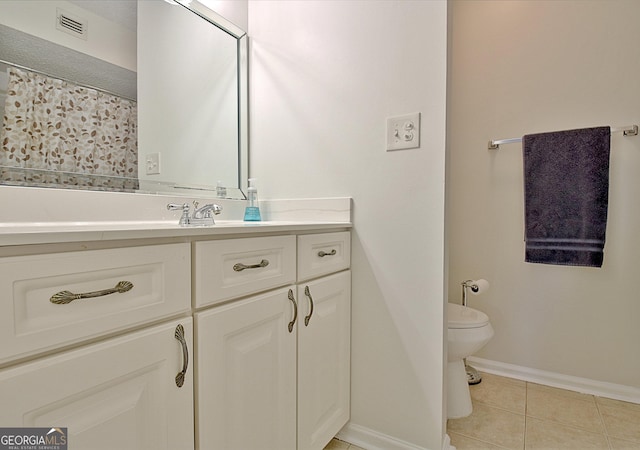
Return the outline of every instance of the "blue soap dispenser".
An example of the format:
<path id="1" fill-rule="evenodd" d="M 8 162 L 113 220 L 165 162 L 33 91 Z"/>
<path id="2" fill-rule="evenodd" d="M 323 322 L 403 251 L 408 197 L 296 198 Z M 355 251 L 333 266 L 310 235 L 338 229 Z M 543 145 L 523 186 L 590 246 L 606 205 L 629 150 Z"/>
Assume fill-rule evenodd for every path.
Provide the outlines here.
<path id="1" fill-rule="evenodd" d="M 256 180 L 255 178 L 249 178 L 248 181 L 247 197 L 248 203 L 245 209 L 244 221 L 261 221 L 261 217 L 259 208 L 258 203 L 258 198 L 257 189 L 254 184 Z"/>

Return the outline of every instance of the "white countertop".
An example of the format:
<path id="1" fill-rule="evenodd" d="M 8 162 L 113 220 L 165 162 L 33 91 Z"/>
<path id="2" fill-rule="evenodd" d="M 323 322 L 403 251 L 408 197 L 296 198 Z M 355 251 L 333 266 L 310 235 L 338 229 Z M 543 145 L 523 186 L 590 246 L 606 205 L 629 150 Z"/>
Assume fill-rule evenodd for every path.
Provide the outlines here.
<path id="1" fill-rule="evenodd" d="M 205 236 L 214 236 L 271 233 L 275 232 L 280 233 L 318 230 L 323 231 L 338 229 L 351 228 L 351 222 L 317 222 L 275 221 L 247 222 L 231 220 L 219 220 L 212 226 L 181 227 L 174 221 L 135 221 L 127 222 L 123 221 L 103 222 L 60 222 L 48 223 L 44 222 L 14 223 L 0 223 L 0 246 L 111 240 Z"/>
<path id="2" fill-rule="evenodd" d="M 229 235 L 241 235 L 314 231 L 351 228 L 351 198 L 280 199 L 260 201 L 263 222 L 245 222 L 241 220 L 246 205 L 244 201 L 212 199 L 211 202 L 219 204 L 224 208 L 213 226 L 181 227 L 178 223 L 182 211 L 167 211 L 167 203 L 189 203 L 186 198 L 152 195 L 40 188 L 26 188 L 0 185 L 0 204 L 4 205 L 0 210 L 0 247 L 36 244 L 48 244 L 135 239 L 209 237 Z"/>

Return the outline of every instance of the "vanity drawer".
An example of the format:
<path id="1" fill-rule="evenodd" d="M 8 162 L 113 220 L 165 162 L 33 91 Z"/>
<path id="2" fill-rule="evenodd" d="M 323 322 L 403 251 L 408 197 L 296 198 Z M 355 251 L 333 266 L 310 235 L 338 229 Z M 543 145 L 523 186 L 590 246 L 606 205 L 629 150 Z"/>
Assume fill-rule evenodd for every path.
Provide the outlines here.
<path id="1" fill-rule="evenodd" d="M 0 258 L 0 363 L 53 349 L 179 313 L 190 309 L 190 244 L 174 244 Z M 115 289 L 121 282 L 131 283 L 131 288 Z"/>
<path id="2" fill-rule="evenodd" d="M 327 233 L 308 235 L 304 235 L 298 236 L 298 280 L 302 281 L 345 269 L 350 266 L 350 232 L 345 232 Z"/>
<path id="3" fill-rule="evenodd" d="M 293 283 L 296 277 L 296 236 L 279 236 L 197 242 L 195 244 L 194 271 L 195 275 L 194 286 L 195 291 L 194 306 L 199 307 L 216 303 L 273 288 Z"/>

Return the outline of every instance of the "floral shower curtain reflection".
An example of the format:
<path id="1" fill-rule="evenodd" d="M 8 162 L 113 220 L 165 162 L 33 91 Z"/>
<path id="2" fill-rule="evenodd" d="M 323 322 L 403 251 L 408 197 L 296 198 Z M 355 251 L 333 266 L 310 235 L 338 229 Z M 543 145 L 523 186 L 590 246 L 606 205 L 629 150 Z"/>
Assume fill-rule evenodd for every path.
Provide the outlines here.
<path id="1" fill-rule="evenodd" d="M 2 129 L 0 131 L 0 184 L 54 187 L 63 188 L 67 187 L 103 190 L 132 191 L 138 189 L 137 132 L 137 107 L 136 102 L 40 74 L 11 67 L 8 71 L 9 77 Z"/>

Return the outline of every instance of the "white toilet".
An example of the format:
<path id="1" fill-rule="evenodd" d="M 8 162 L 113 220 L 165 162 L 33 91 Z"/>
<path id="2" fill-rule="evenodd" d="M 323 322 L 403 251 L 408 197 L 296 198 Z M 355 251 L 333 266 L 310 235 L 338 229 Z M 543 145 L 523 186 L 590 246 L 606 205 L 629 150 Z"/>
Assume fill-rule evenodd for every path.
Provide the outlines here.
<path id="1" fill-rule="evenodd" d="M 494 332 L 487 315 L 482 312 L 469 307 L 456 304 L 448 303 L 448 379 L 447 394 L 448 418 L 459 418 L 468 416 L 472 411 L 472 406 L 467 376 L 463 359 L 473 354 L 482 348 L 493 336 Z"/>

